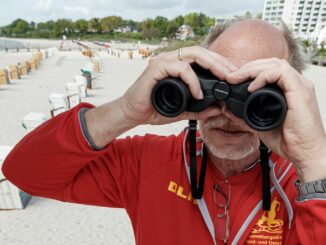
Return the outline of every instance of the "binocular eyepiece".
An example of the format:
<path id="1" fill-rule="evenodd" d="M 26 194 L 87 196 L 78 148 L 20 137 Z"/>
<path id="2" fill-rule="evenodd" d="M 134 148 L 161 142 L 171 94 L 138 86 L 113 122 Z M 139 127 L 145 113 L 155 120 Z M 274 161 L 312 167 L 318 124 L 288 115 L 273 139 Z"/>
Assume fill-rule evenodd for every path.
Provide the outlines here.
<path id="1" fill-rule="evenodd" d="M 187 85 L 181 80 L 177 78 L 169 77 L 159 81 L 153 89 L 151 97 L 153 106 L 157 112 L 166 117 L 175 117 L 185 111 L 194 112 L 198 112 L 202 111 L 217 101 L 225 101 L 229 109 L 238 117 L 244 119 L 248 126 L 259 131 L 267 131 L 279 127 L 285 119 L 287 108 L 286 100 L 282 91 L 276 84 L 270 84 L 265 87 L 250 93 L 246 90 L 252 81 L 248 81 L 240 84 L 230 84 L 224 81 L 219 80 L 209 71 L 204 69 L 199 66 L 195 65 L 193 69 L 197 75 L 204 97 L 201 101 L 193 98 Z"/>

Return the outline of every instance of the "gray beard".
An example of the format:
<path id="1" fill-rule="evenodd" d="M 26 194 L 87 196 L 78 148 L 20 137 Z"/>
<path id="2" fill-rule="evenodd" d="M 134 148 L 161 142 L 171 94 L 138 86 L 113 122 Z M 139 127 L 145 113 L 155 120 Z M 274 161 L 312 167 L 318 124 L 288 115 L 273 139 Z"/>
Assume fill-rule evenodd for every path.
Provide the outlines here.
<path id="1" fill-rule="evenodd" d="M 241 145 L 230 145 L 226 149 L 225 146 L 221 149 L 217 147 L 215 142 L 207 136 L 209 133 L 209 129 L 218 127 L 220 128 L 237 130 L 241 128 L 240 127 L 228 119 L 224 117 L 217 118 L 213 118 L 204 123 L 200 121 L 199 127 L 199 131 L 203 140 L 205 143 L 209 152 L 215 157 L 219 159 L 230 160 L 237 160 L 242 159 L 254 153 L 258 149 L 259 145 L 259 138 L 250 137 L 251 140 Z"/>

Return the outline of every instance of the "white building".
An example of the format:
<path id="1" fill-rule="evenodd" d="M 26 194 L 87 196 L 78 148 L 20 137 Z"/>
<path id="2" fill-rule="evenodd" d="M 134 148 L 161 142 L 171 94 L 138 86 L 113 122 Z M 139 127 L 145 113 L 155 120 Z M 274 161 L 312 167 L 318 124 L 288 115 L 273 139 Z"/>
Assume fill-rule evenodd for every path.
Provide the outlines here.
<path id="1" fill-rule="evenodd" d="M 191 39 L 196 36 L 195 35 L 195 34 L 193 30 L 189 25 L 185 24 L 184 24 L 179 27 L 177 32 L 176 33 L 176 39 L 180 40 L 184 40 Z"/>
<path id="2" fill-rule="evenodd" d="M 298 37 L 313 39 L 317 40 L 320 30 L 326 25 L 326 0 L 265 0 L 264 8 L 263 13 L 263 20 L 265 20 L 272 24 L 276 25 L 282 20 L 289 26 Z"/>

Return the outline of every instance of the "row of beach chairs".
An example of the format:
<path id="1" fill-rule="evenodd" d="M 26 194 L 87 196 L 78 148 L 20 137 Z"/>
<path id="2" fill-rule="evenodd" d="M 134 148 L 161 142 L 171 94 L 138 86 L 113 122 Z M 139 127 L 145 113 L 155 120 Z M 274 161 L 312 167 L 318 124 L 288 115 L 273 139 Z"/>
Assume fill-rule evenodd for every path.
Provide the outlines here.
<path id="1" fill-rule="evenodd" d="M 22 119 L 22 126 L 29 132 L 51 118 L 77 105 L 88 96 L 87 91 L 96 87 L 95 79 L 97 78 L 100 70 L 100 58 L 93 58 L 87 60 L 86 64 L 80 69 L 80 74 L 73 76 L 72 81 L 66 84 L 66 94 L 58 93 L 51 93 L 48 97 L 50 108 L 50 116 L 42 113 L 34 112 L 29 113 Z M 32 196 L 19 189 L 4 177 L 1 171 L 0 172 L 0 210 L 7 210 L 24 209 L 32 198 Z M 0 145 L 0 170 L 2 164 L 2 163 L 13 147 L 9 146 Z"/>

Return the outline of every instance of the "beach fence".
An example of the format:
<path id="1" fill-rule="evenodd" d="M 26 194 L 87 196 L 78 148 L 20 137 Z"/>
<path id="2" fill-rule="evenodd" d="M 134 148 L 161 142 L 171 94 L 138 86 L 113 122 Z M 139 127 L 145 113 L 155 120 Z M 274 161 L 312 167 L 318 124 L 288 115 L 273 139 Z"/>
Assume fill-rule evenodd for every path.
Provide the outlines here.
<path id="1" fill-rule="evenodd" d="M 5 145 L 0 145 L 0 210 L 6 210 L 23 209 L 25 208 L 32 197 L 32 196 L 26 193 L 18 188 L 8 180 L 6 179 L 1 170 L 2 169 L 2 165 L 5 159 L 12 149 L 14 147 Z"/>

